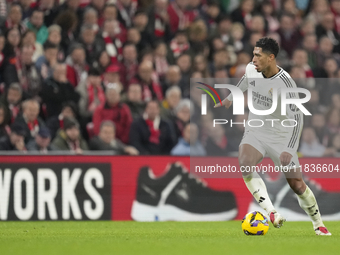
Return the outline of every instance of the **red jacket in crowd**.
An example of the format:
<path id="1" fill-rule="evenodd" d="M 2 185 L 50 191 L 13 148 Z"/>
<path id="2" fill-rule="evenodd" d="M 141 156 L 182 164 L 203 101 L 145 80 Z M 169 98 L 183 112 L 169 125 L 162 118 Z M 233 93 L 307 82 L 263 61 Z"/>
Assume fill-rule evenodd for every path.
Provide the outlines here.
<path id="1" fill-rule="evenodd" d="M 132 118 L 130 110 L 126 104 L 120 103 L 113 107 L 111 107 L 105 103 L 105 104 L 98 106 L 93 115 L 94 132 L 97 136 L 98 132 L 99 134 L 101 122 L 105 120 L 109 120 L 113 121 L 116 127 L 116 137 L 124 143 L 128 143 L 129 139 L 129 135 L 130 127 L 132 122 Z"/>

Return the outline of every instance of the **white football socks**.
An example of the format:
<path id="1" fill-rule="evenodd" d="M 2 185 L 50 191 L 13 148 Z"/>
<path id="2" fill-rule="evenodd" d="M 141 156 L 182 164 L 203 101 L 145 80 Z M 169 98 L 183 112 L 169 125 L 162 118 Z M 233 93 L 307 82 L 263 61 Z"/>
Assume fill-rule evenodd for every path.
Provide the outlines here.
<path id="1" fill-rule="evenodd" d="M 267 213 L 269 216 L 272 211 L 275 211 L 274 207 L 270 199 L 264 182 L 257 172 L 253 172 L 253 173 L 243 177 L 245 183 L 248 189 L 259 204 Z"/>
<path id="2" fill-rule="evenodd" d="M 317 202 L 313 193 L 307 185 L 306 188 L 305 192 L 301 195 L 297 195 L 298 201 L 301 208 L 305 211 L 312 221 L 314 228 L 315 229 L 324 225 L 322 221 L 319 209 Z"/>

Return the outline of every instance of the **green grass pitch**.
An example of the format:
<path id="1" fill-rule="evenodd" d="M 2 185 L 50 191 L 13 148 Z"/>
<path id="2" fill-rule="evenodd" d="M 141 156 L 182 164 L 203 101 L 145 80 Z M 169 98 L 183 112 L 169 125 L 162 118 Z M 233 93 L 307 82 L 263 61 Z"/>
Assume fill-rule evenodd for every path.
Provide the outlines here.
<path id="1" fill-rule="evenodd" d="M 246 236 L 241 230 L 241 221 L 217 222 L 157 222 L 149 223 L 104 221 L 98 222 L 69 222 L 0 222 L 0 255 L 15 255 L 19 254 L 30 255 L 55 255 L 79 254 L 83 255 L 130 254 L 138 255 L 143 254 L 151 255 L 176 254 L 191 254 L 200 255 L 221 254 L 225 255 L 238 254 L 255 254 L 288 255 L 339 254 L 340 222 L 326 222 L 326 225 L 333 236 L 315 236 L 311 222 L 288 222 L 280 229 L 276 229 L 271 225 L 268 233 L 264 236 Z"/>

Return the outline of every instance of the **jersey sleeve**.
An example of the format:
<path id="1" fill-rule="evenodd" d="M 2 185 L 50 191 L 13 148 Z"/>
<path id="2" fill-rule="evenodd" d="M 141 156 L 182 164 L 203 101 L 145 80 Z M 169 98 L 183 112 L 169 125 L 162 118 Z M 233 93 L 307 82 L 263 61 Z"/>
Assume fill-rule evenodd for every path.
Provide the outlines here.
<path id="1" fill-rule="evenodd" d="M 244 74 L 242 78 L 240 80 L 236 86 L 240 88 L 242 92 L 245 92 L 248 88 L 248 80 L 246 74 Z M 229 101 L 233 101 L 233 97 L 232 93 L 230 93 L 227 98 Z"/>
<path id="2" fill-rule="evenodd" d="M 289 132 L 287 137 L 288 137 L 285 147 L 283 151 L 287 152 L 293 155 L 294 154 L 296 153 L 299 146 L 299 142 L 301 133 L 303 126 L 303 114 L 299 108 L 294 104 L 287 104 L 286 107 L 287 119 L 291 119 L 289 126 L 295 126 L 292 128 L 286 128 Z M 299 96 L 297 92 L 293 93 L 287 93 L 287 98 L 299 98 Z M 293 86 L 293 88 L 297 88 L 295 83 L 291 78 L 290 81 Z"/>

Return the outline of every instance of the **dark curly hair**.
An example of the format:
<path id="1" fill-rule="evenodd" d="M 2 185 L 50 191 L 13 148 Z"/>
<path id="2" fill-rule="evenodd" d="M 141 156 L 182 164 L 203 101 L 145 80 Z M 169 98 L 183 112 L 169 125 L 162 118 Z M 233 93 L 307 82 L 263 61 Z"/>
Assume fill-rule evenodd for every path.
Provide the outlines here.
<path id="1" fill-rule="evenodd" d="M 264 37 L 257 41 L 255 47 L 258 47 L 262 48 L 262 52 L 265 52 L 270 54 L 274 54 L 274 55 L 276 58 L 279 52 L 279 46 L 276 40 L 273 39 L 268 37 Z"/>

